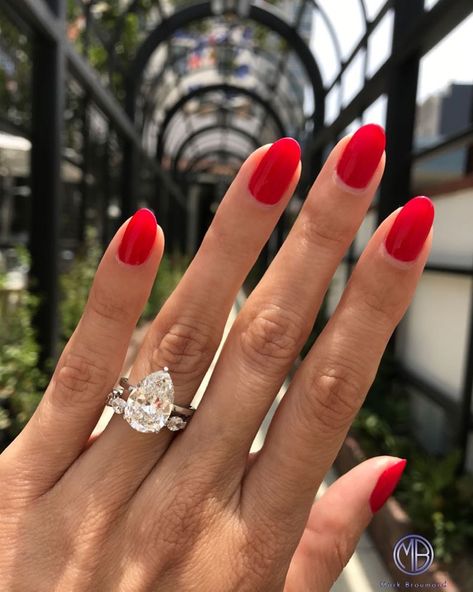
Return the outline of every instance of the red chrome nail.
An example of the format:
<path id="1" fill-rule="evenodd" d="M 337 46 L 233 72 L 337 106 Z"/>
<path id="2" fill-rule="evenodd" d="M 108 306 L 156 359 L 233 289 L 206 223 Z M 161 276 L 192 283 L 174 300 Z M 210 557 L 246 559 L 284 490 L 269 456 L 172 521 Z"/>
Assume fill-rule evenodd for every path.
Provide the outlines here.
<path id="1" fill-rule="evenodd" d="M 391 495 L 398 484 L 408 461 L 402 459 L 389 467 L 381 474 L 370 497 L 369 501 L 371 510 L 374 513 L 381 509 Z"/>
<path id="2" fill-rule="evenodd" d="M 249 189 L 252 195 L 259 201 L 266 204 L 275 204 L 282 198 L 288 187 L 300 162 L 301 150 L 297 141 L 291 138 L 282 138 L 271 146 L 264 156 L 253 174 L 249 184 Z"/>
<path id="3" fill-rule="evenodd" d="M 385 134 L 383 128 L 375 124 L 369 124 L 363 126 L 356 131 L 346 146 L 340 159 L 337 166 L 337 173 L 341 180 L 349 186 L 356 189 L 360 189 L 366 187 L 375 173 L 385 148 Z"/>
<path id="4" fill-rule="evenodd" d="M 434 206 L 430 199 L 424 196 L 420 196 L 412 199 L 402 208 L 395 220 L 386 238 L 385 245 L 389 254 L 400 261 L 408 262 L 416 259 L 421 251 L 423 246 L 432 226 L 434 218 Z"/>
<path id="5" fill-rule="evenodd" d="M 121 261 L 127 264 L 134 265 L 139 265 L 145 262 L 148 258 L 155 241 L 157 230 L 157 224 L 155 216 L 151 210 L 144 208 L 137 211 L 131 219 L 128 224 L 119 247 L 118 254 Z"/>

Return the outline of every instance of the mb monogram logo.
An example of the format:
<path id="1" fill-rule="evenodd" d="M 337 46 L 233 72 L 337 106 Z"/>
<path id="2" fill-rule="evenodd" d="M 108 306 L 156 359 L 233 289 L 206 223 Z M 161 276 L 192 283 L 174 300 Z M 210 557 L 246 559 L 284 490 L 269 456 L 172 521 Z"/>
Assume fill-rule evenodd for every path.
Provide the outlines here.
<path id="1" fill-rule="evenodd" d="M 434 551 L 432 546 L 426 538 L 416 534 L 411 534 L 400 539 L 395 546 L 393 552 L 393 559 L 398 569 L 405 574 L 413 576 L 419 575 L 427 571 L 432 564 L 434 559 Z"/>

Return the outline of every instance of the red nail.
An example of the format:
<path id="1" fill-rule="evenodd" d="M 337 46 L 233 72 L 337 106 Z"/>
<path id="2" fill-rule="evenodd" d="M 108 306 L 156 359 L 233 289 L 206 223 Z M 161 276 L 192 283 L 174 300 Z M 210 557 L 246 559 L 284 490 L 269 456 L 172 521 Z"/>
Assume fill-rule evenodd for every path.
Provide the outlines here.
<path id="1" fill-rule="evenodd" d="M 346 146 L 340 159 L 337 166 L 337 174 L 344 183 L 353 188 L 358 189 L 366 187 L 375 173 L 385 148 L 385 134 L 383 128 L 378 125 L 372 124 L 368 124 L 363 126 L 356 131 Z"/>
<path id="2" fill-rule="evenodd" d="M 297 141 L 291 138 L 282 138 L 271 146 L 252 175 L 249 185 L 249 189 L 252 195 L 259 201 L 266 204 L 276 204 L 282 198 L 288 187 L 300 162 L 301 150 Z"/>
<path id="3" fill-rule="evenodd" d="M 386 238 L 385 242 L 386 248 L 389 254 L 398 260 L 405 262 L 414 261 L 420 253 L 432 226 L 434 218 L 434 205 L 428 197 L 420 196 L 412 199 L 402 208 L 395 220 Z"/>
<path id="4" fill-rule="evenodd" d="M 134 265 L 139 265 L 145 262 L 148 258 L 154 244 L 157 231 L 157 224 L 155 216 L 151 210 L 144 208 L 137 211 L 131 219 L 128 224 L 119 247 L 118 254 L 121 261 L 127 264 Z"/>
<path id="5" fill-rule="evenodd" d="M 370 497 L 369 501 L 371 510 L 374 513 L 381 509 L 391 495 L 398 484 L 406 466 L 407 462 L 404 458 L 389 467 L 381 474 Z"/>

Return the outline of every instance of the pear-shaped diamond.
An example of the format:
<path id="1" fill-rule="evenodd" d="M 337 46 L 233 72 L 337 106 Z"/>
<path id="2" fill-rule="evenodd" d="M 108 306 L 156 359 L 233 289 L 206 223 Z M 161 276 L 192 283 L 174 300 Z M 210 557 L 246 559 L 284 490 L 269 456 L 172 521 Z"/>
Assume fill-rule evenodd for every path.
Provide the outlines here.
<path id="1" fill-rule="evenodd" d="M 135 389 L 131 392 L 127 400 L 124 412 L 124 417 L 133 428 L 141 432 L 159 432 L 165 425 L 172 412 L 174 401 L 174 390 L 172 381 L 168 372 L 164 371 L 159 371 L 149 375 L 139 382 Z"/>

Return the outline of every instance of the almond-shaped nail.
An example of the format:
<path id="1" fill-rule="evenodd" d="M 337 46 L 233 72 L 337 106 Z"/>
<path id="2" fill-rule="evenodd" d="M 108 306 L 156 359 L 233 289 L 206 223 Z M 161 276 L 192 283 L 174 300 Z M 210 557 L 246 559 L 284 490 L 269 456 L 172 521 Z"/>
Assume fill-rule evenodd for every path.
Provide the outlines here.
<path id="1" fill-rule="evenodd" d="M 131 265 L 141 265 L 148 259 L 155 241 L 157 230 L 157 221 L 152 211 L 146 208 L 142 208 L 136 212 L 129 222 L 125 231 L 118 250 L 119 259 L 124 263 Z"/>
<path id="2" fill-rule="evenodd" d="M 385 240 L 386 249 L 391 256 L 400 261 L 405 262 L 414 261 L 418 257 L 429 234 L 434 220 L 434 207 L 432 201 L 427 197 L 421 195 L 410 200 L 402 209 L 397 216 Z"/>
<path id="3" fill-rule="evenodd" d="M 249 183 L 249 189 L 251 193 L 256 200 L 265 204 L 273 205 L 279 202 L 287 190 L 300 162 L 301 154 L 301 150 L 297 141 L 292 138 L 282 138 L 273 144 L 268 150 L 257 167 L 252 176 Z"/>
<path id="4" fill-rule="evenodd" d="M 383 471 L 379 478 L 371 495 L 369 502 L 371 510 L 374 513 L 380 510 L 394 491 L 400 480 L 406 466 L 407 462 L 405 459 L 401 459 Z"/>
<path id="5" fill-rule="evenodd" d="M 359 128 L 353 135 L 344 150 L 337 165 L 337 173 L 340 179 L 348 186 L 355 189 L 363 189 L 369 184 L 377 168 L 383 154 L 386 142 L 384 130 L 381 126 L 374 124 L 368 124 Z"/>

